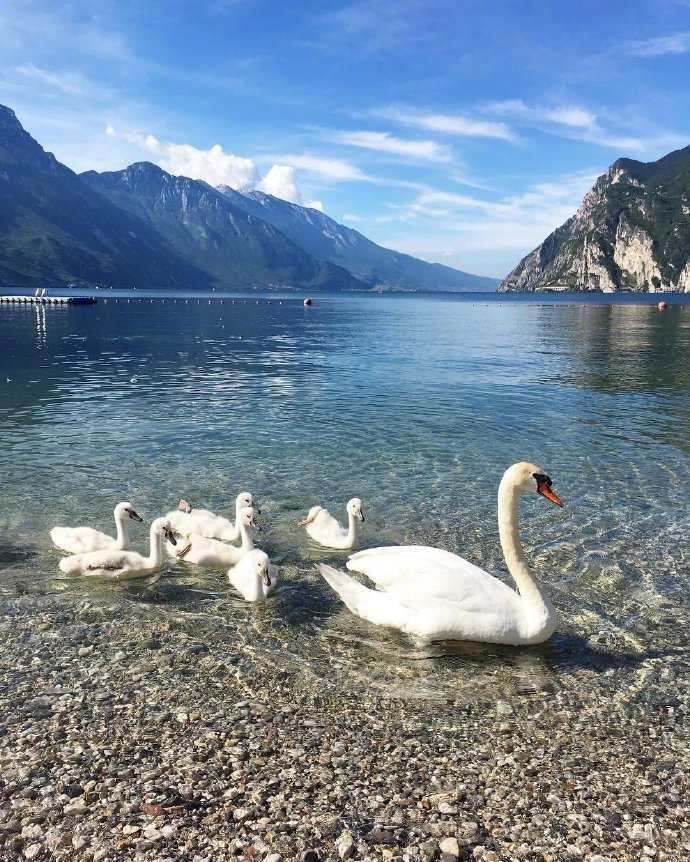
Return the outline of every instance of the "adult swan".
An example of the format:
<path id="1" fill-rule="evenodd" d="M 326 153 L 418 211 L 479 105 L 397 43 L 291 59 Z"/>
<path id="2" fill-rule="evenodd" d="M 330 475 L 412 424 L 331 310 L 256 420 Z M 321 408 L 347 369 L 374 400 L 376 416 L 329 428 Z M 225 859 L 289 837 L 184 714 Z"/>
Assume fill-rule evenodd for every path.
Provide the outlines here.
<path id="1" fill-rule="evenodd" d="M 457 555 L 435 548 L 419 546 L 384 547 L 361 551 L 351 556 L 346 564 L 349 569 L 365 574 L 378 589 L 369 589 L 348 575 L 323 564 L 319 566 L 320 572 L 352 612 L 373 623 L 398 628 L 420 643 L 442 640 L 465 640 L 518 645 L 539 643 L 549 638 L 555 629 L 555 609 L 531 575 L 519 539 L 518 511 L 521 492 L 529 491 L 537 493 L 559 506 L 564 504 L 551 488 L 552 481 L 538 466 L 523 462 L 512 465 L 505 473 L 498 489 L 498 520 L 500 540 L 507 566 L 518 587 L 517 592 L 499 580 Z"/>

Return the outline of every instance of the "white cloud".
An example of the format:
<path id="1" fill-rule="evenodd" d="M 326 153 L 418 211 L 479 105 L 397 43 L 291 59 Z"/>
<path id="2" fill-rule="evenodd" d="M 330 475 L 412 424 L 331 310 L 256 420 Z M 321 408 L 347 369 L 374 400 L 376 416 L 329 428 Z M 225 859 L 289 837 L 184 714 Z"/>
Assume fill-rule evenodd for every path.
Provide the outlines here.
<path id="1" fill-rule="evenodd" d="M 313 200 L 307 201 L 304 204 L 305 207 L 315 209 L 322 213 L 324 212 L 324 206 L 322 201 L 318 200 Z"/>
<path id="2" fill-rule="evenodd" d="M 326 137 L 331 141 L 345 145 L 363 148 L 375 151 L 397 155 L 420 161 L 445 162 L 451 161 L 452 157 L 449 148 L 431 140 L 406 140 L 393 136 L 386 132 L 368 131 L 340 131 L 326 134 Z"/>
<path id="3" fill-rule="evenodd" d="M 631 134 L 627 128 L 622 131 L 612 130 L 602 123 L 597 114 L 592 111 L 577 105 L 529 105 L 520 99 L 488 102 L 482 108 L 485 112 L 493 115 L 512 118 L 515 122 L 530 126 L 544 132 L 562 137 L 585 142 L 613 149 L 622 154 L 632 152 L 637 154 L 654 153 L 661 149 L 670 149 L 684 144 L 685 140 L 682 136 L 668 132 L 656 130 L 648 134 Z"/>
<path id="4" fill-rule="evenodd" d="M 673 54 L 682 54 L 690 51 L 690 31 L 684 31 L 673 34 L 642 40 L 634 40 L 623 43 L 622 47 L 625 52 L 633 56 L 644 57 L 652 57 Z"/>
<path id="5" fill-rule="evenodd" d="M 92 86 L 85 82 L 81 75 L 71 72 L 51 72 L 31 64 L 26 64 L 14 67 L 14 71 L 22 77 L 31 79 L 43 85 L 54 88 L 67 95 L 74 96 L 83 96 Z"/>
<path id="6" fill-rule="evenodd" d="M 515 135 L 504 123 L 472 118 L 461 115 L 430 113 L 426 113 L 412 110 L 393 108 L 386 108 L 371 112 L 376 116 L 391 120 L 401 125 L 411 126 L 428 130 L 456 136 L 493 138 L 511 141 L 515 140 Z"/>
<path id="7" fill-rule="evenodd" d="M 288 154 L 281 156 L 281 160 L 288 162 L 296 168 L 301 168 L 305 171 L 331 181 L 374 181 L 357 167 L 343 160 L 314 156 L 310 154 Z"/>
<path id="8" fill-rule="evenodd" d="M 296 204 L 302 205 L 302 197 L 296 183 L 295 171 L 293 167 L 289 166 L 276 164 L 272 166 L 268 172 L 258 184 L 256 188 L 268 194 Z"/>

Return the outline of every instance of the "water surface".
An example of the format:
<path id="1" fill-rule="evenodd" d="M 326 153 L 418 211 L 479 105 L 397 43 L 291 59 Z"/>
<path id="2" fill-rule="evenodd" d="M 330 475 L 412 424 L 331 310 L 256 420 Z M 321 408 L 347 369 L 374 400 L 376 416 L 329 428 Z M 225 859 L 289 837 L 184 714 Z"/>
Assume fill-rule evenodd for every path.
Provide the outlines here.
<path id="1" fill-rule="evenodd" d="M 219 655 L 240 650 L 248 673 L 285 675 L 311 690 L 418 699 L 421 704 L 550 693 L 565 685 L 582 685 L 613 667 L 634 666 L 649 656 L 669 660 L 687 645 L 690 373 L 690 308 L 675 306 L 660 314 L 653 305 L 502 298 L 366 296 L 319 297 L 310 309 L 294 298 L 213 299 L 177 296 L 162 302 L 113 301 L 85 307 L 0 307 L 0 453 L 3 504 L 0 510 L 0 595 L 4 611 L 22 618 L 36 608 L 60 603 L 73 614 L 86 604 L 107 616 L 149 622 L 152 632 L 185 625 Z M 403 637 L 360 621 L 346 610 L 314 569 L 319 560 L 342 566 L 346 554 L 315 547 L 296 523 L 315 502 L 341 513 L 348 497 L 361 496 L 366 515 L 361 544 L 422 543 L 447 548 L 509 580 L 496 536 L 496 490 L 504 469 L 516 460 L 533 460 L 549 473 L 566 506 L 561 512 L 538 497 L 522 502 L 523 540 L 536 575 L 546 586 L 560 614 L 558 634 L 547 644 L 522 651 L 461 643 L 418 650 Z M 223 573 L 171 562 L 160 575 L 130 585 L 61 578 L 47 531 L 54 525 L 88 524 L 111 530 L 113 505 L 128 498 L 147 520 L 175 506 L 180 497 L 227 514 L 238 491 L 247 489 L 260 501 L 265 530 L 257 538 L 279 566 L 284 583 L 266 607 L 249 607 L 231 594 Z M 144 548 L 147 524 L 132 526 L 135 546 Z"/>

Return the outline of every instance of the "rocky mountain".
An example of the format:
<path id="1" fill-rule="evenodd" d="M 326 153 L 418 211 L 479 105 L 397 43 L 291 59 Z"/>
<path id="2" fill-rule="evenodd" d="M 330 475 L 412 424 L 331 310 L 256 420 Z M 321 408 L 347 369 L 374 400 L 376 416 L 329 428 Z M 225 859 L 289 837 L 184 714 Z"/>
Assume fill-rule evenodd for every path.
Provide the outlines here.
<path id="1" fill-rule="evenodd" d="M 363 282 L 345 269 L 316 258 L 301 248 L 271 224 L 239 208 L 226 196 L 201 181 L 171 175 L 151 163 L 141 161 L 121 171 L 101 173 L 90 171 L 79 176 L 88 186 L 106 197 L 112 203 L 136 217 L 154 229 L 188 261 L 208 273 L 219 285 L 241 288 L 288 285 L 308 289 L 369 289 L 371 285 Z"/>
<path id="2" fill-rule="evenodd" d="M 137 218 L 110 203 L 82 182 L 77 175 L 44 150 L 22 127 L 12 110 L 0 105 L 0 284 L 15 286 L 47 286 L 69 282 L 106 283 L 125 287 L 135 284 L 207 287 L 211 282 L 209 275 L 182 257 L 156 231 Z"/>
<path id="3" fill-rule="evenodd" d="M 218 188 L 238 207 L 272 224 L 299 246 L 317 258 L 342 266 L 363 280 L 373 283 L 377 288 L 415 291 L 494 291 L 498 284 L 498 279 L 478 276 L 437 264 L 429 263 L 405 254 L 381 247 L 354 230 L 339 223 L 316 209 L 300 206 L 258 191 L 240 193 L 226 186 Z"/>
<path id="4" fill-rule="evenodd" d="M 573 217 L 551 234 L 500 283 L 499 291 L 531 291 L 554 287 L 574 290 L 655 292 L 672 290 L 690 292 L 690 146 L 669 154 L 655 162 L 645 163 L 629 159 L 618 159 L 596 182 Z"/>
<path id="5" fill-rule="evenodd" d="M 384 249 L 312 208 L 300 207 L 258 192 L 243 195 L 226 188 L 218 190 L 201 181 L 173 176 L 145 161 L 120 171 L 99 174 L 91 170 L 78 176 L 44 149 L 25 131 L 12 110 L 0 105 L 0 286 L 49 286 L 70 283 L 159 288 L 258 288 L 290 286 L 308 290 L 329 289 L 475 290 L 494 289 L 498 281 L 464 273 Z"/>

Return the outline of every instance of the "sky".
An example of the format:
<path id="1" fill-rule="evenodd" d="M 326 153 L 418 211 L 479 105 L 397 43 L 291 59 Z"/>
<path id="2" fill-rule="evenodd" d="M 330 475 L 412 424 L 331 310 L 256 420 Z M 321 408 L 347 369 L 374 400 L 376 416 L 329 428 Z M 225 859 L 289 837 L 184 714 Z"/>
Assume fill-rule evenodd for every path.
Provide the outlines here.
<path id="1" fill-rule="evenodd" d="M 619 156 L 651 161 L 690 142 L 690 0 L 357 0 L 353 2 L 262 0 L 116 0 L 1 0 L 0 7 L 0 102 L 14 109 L 23 125 L 43 146 L 75 171 L 120 169 L 136 161 L 151 160 L 170 172 L 244 190 L 256 188 L 306 206 L 314 206 L 386 247 L 474 273 L 502 277 L 574 211 L 597 176 Z"/>

